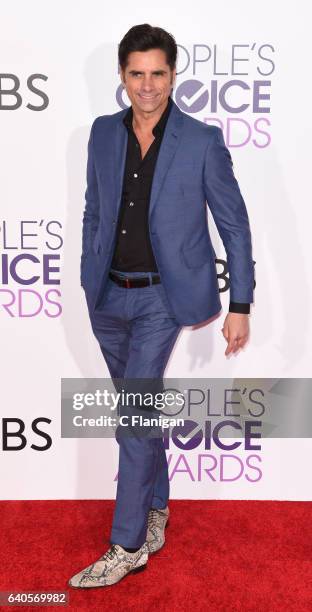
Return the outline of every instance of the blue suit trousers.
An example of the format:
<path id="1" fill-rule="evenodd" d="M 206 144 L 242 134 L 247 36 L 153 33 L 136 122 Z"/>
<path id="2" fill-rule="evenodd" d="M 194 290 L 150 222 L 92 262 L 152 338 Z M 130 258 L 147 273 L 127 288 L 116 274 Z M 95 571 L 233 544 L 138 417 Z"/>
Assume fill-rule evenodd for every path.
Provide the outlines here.
<path id="1" fill-rule="evenodd" d="M 170 355 L 182 326 L 176 319 L 171 309 L 161 283 L 138 288 L 127 288 L 121 287 L 109 279 L 105 287 L 102 298 L 91 315 L 91 324 L 112 378 L 129 379 L 143 378 L 162 379 Z M 148 514 L 151 508 L 163 508 L 167 505 L 169 494 L 168 466 L 162 437 L 123 436 L 117 439 L 119 446 L 119 463 L 116 501 L 110 541 L 125 547 L 140 547 L 146 540 Z M 144 276 L 152 277 L 153 273 L 136 272 L 124 275 L 130 278 Z"/>

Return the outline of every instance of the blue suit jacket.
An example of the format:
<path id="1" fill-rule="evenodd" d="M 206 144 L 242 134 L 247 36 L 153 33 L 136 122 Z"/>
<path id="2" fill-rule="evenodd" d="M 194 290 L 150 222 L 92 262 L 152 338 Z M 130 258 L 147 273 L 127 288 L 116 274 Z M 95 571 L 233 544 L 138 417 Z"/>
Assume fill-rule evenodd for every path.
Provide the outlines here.
<path id="1" fill-rule="evenodd" d="M 231 156 L 225 145 L 221 128 L 207 125 L 181 112 L 177 105 L 173 102 L 159 151 L 152 186 L 149 210 L 149 228 L 152 247 L 163 285 L 169 302 L 178 322 L 183 325 L 195 324 L 205 320 L 218 313 L 221 307 L 215 261 L 215 253 L 210 239 L 206 210 L 207 202 L 210 209 L 227 253 L 230 282 L 230 301 L 248 303 L 253 301 L 254 274 L 249 223 L 246 207 L 233 172 Z M 115 245 L 118 215 L 121 200 L 128 132 L 122 120 L 128 110 L 123 110 L 115 114 L 98 117 L 92 125 L 88 148 L 86 203 L 83 218 L 83 244 L 81 262 L 81 284 L 85 290 L 90 312 L 94 310 L 98 299 L 105 288 Z"/>

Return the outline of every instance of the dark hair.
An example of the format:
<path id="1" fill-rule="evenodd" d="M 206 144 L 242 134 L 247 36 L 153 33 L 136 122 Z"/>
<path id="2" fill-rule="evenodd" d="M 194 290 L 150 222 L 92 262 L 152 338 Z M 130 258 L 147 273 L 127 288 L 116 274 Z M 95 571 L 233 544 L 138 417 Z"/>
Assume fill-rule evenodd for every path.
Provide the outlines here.
<path id="1" fill-rule="evenodd" d="M 166 55 L 166 60 L 172 71 L 176 65 L 177 53 L 177 45 L 173 36 L 162 28 L 158 27 L 154 27 L 148 24 L 141 24 L 132 27 L 125 35 L 121 41 L 118 48 L 118 58 L 120 67 L 124 71 L 127 65 L 128 56 L 131 52 L 140 51 L 146 51 L 152 49 L 160 49 L 164 51 Z"/>

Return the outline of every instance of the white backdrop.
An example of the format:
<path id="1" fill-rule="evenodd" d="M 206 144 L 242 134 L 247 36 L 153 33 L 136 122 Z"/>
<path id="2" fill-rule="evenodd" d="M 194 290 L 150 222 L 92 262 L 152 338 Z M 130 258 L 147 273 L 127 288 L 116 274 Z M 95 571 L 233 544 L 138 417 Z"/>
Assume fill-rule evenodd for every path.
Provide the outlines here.
<path id="1" fill-rule="evenodd" d="M 253 253 L 256 264 L 256 300 L 251 313 L 251 337 L 247 347 L 236 356 L 224 358 L 225 344 L 221 331 L 229 300 L 228 292 L 222 293 L 223 313 L 219 320 L 199 329 L 184 328 L 166 370 L 166 377 L 250 377 L 259 378 L 310 377 L 312 336 L 310 323 L 311 285 L 310 225 L 311 127 L 308 105 L 311 99 L 310 58 L 310 18 L 306 1 L 284 6 L 264 0 L 257 9 L 246 1 L 197 2 L 194 6 L 175 0 L 155 3 L 155 8 L 145 2 L 106 4 L 98 0 L 57 2 L 1 2 L 1 205 L 1 274 L 0 313 L 2 360 L 1 418 L 19 418 L 25 423 L 26 448 L 16 451 L 7 451 L 0 433 L 1 499 L 98 498 L 115 497 L 118 446 L 111 440 L 69 440 L 60 438 L 60 382 L 62 377 L 101 377 L 109 375 L 90 327 L 84 296 L 79 281 L 82 212 L 84 204 L 86 154 L 90 125 L 96 116 L 120 111 L 115 95 L 120 82 L 117 65 L 117 44 L 132 25 L 145 22 L 161 26 L 173 33 L 179 46 L 178 76 L 173 97 L 182 108 L 184 86 L 194 88 L 187 112 L 198 119 L 221 125 L 233 159 L 235 172 L 248 209 L 253 237 Z M 260 455 L 262 476 L 252 483 L 246 477 L 247 469 L 237 480 L 222 482 L 218 470 L 214 481 L 204 472 L 198 474 L 199 449 L 183 454 L 179 449 L 170 448 L 171 496 L 179 498 L 312 499 L 312 487 L 305 477 L 305 463 L 310 459 L 311 441 L 307 440 L 263 440 Z M 244 112 L 228 112 L 219 103 L 215 112 L 205 98 L 216 81 L 218 88 L 233 80 L 244 82 L 244 89 L 238 84 L 225 96 L 230 105 L 248 104 Z M 40 427 L 52 437 L 52 448 L 41 452 L 30 447 L 44 444 L 31 430 L 31 424 L 38 416 L 52 420 Z M 24 253 L 38 259 L 15 262 L 19 277 L 40 276 L 28 286 L 16 281 L 13 265 L 6 280 L 6 262 Z M 262 82 L 260 108 L 251 107 L 257 80 Z M 224 259 L 224 250 L 215 230 L 212 235 L 218 259 Z M 246 452 L 235 453 L 246 467 Z M 45 254 L 46 278 L 42 277 Z M 220 461 L 217 449 L 210 451 Z M 57 268 L 47 273 L 48 266 Z"/>

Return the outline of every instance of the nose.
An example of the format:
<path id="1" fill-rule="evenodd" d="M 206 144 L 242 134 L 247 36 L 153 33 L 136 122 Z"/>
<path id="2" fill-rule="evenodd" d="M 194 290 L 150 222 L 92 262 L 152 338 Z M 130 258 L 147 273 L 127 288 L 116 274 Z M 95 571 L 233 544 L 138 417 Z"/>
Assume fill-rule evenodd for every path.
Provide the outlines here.
<path id="1" fill-rule="evenodd" d="M 143 91 L 148 92 L 150 92 L 153 88 L 153 86 L 152 75 L 149 75 L 145 74 L 143 78 L 142 85 L 142 87 Z"/>

